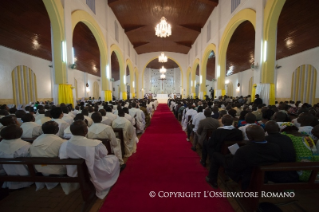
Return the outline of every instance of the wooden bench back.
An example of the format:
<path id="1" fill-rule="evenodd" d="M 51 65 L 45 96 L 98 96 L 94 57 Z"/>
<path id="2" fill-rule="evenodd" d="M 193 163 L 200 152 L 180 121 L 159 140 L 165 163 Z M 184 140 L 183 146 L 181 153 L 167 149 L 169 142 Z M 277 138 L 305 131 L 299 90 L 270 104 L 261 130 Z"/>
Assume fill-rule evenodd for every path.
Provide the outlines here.
<path id="1" fill-rule="evenodd" d="M 95 189 L 93 185 L 90 180 L 90 176 L 84 159 L 60 159 L 56 157 L 55 158 L 37 157 L 33 158 L 14 158 L 10 159 L 6 158 L 0 158 L 0 164 L 24 165 L 28 169 L 29 175 L 25 176 L 16 176 L 0 175 L 0 182 L 6 181 L 21 182 L 60 182 L 75 183 L 79 183 L 83 199 L 86 204 L 95 194 Z M 59 176 L 54 175 L 48 176 L 44 176 L 36 172 L 34 165 L 42 165 L 40 164 L 51 165 L 73 165 L 77 166 L 77 177 Z"/>
<path id="2" fill-rule="evenodd" d="M 113 130 L 115 133 L 117 138 L 120 139 L 121 145 L 122 157 L 124 158 L 125 153 L 124 138 L 124 133 L 122 128 L 113 128 Z"/>

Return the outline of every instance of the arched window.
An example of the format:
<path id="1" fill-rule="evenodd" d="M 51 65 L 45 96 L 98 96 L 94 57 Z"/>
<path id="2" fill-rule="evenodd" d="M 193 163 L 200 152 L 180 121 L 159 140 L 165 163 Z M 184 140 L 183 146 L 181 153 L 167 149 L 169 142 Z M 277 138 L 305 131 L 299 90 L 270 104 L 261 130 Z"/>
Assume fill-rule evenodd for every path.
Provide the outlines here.
<path id="1" fill-rule="evenodd" d="M 37 101 L 37 89 L 36 76 L 32 70 L 29 67 L 22 65 L 15 67 L 12 72 L 12 81 L 13 91 L 14 101 L 16 105 L 21 104 L 30 104 L 28 103 L 33 102 Z"/>
<path id="2" fill-rule="evenodd" d="M 95 81 L 93 85 L 93 96 L 95 99 L 99 99 L 100 96 L 99 89 L 100 91 L 99 86 L 98 82 Z"/>
<path id="3" fill-rule="evenodd" d="M 317 75 L 317 71 L 312 65 L 306 64 L 308 65 L 302 65 L 297 68 L 294 72 L 292 77 L 291 98 L 295 101 L 301 101 L 302 103 L 306 103 L 313 104 L 315 99 L 316 83 Z"/>

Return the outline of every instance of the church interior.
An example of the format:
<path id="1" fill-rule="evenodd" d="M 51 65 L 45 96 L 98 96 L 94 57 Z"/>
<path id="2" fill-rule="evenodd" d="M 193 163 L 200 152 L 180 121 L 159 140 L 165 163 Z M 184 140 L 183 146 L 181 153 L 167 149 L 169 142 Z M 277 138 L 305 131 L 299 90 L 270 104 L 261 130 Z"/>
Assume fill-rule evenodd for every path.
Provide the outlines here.
<path id="1" fill-rule="evenodd" d="M 273 211 L 317 211 L 319 203 L 314 200 L 319 197 L 319 78 L 319 68 L 319 2 L 311 0 L 22 0 L 0 0 L 0 211 L 164 211 Z"/>

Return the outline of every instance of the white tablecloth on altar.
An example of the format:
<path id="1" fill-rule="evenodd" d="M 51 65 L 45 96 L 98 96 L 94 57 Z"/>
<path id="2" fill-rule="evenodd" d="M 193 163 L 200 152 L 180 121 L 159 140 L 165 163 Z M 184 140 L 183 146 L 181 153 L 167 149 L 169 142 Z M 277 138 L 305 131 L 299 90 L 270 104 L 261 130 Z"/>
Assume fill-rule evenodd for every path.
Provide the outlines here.
<path id="1" fill-rule="evenodd" d="M 167 103 L 168 98 L 168 94 L 157 94 L 156 99 L 157 99 L 159 103 Z"/>

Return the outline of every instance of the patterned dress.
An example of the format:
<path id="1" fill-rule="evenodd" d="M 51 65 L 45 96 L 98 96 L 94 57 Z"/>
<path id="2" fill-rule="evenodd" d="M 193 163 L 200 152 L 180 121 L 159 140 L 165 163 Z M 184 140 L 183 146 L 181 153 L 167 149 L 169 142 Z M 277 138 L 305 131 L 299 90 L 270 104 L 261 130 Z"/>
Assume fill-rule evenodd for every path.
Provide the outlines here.
<path id="1" fill-rule="evenodd" d="M 281 133 L 291 138 L 294 147 L 296 152 L 296 162 L 318 162 L 319 160 L 319 156 L 318 154 L 313 152 L 309 147 L 304 144 L 304 138 L 306 137 L 300 137 L 289 134 L 285 133 Z M 298 171 L 300 181 L 308 181 L 309 177 L 310 177 L 311 171 Z"/>

